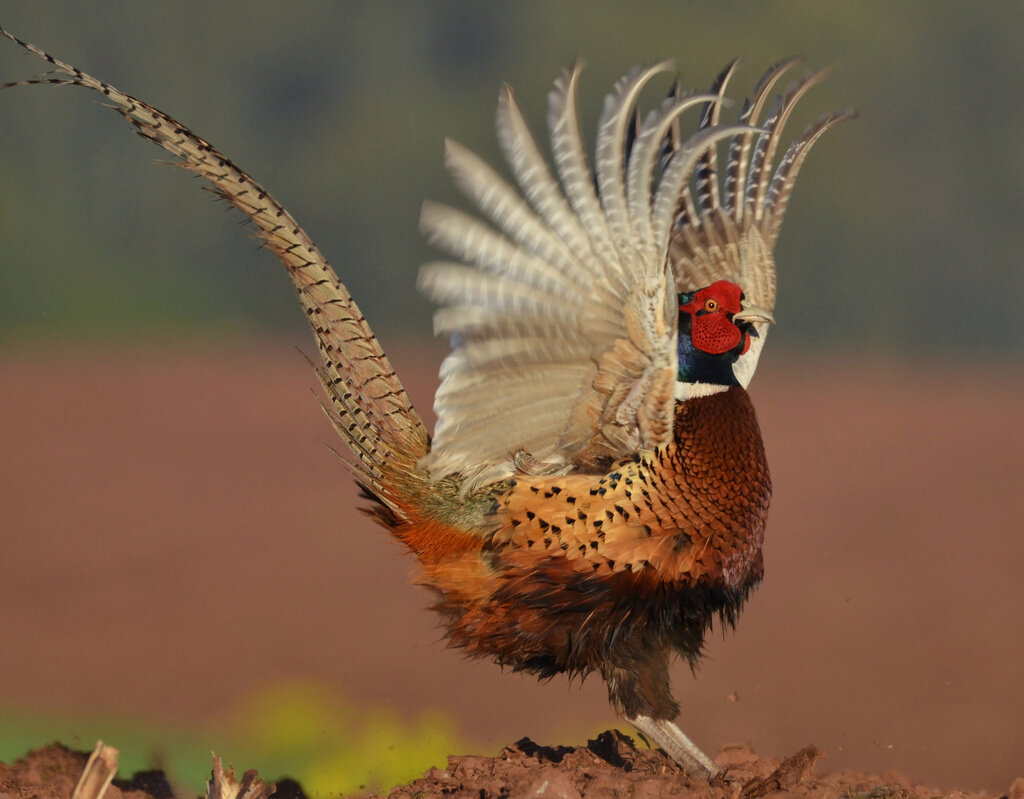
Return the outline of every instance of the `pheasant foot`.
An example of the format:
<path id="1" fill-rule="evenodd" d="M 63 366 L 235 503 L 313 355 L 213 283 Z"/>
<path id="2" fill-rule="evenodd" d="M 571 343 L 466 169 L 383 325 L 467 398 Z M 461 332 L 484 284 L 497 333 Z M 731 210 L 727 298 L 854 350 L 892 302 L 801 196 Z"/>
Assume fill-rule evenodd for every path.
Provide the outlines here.
<path id="1" fill-rule="evenodd" d="M 695 776 L 710 779 L 718 775 L 722 770 L 691 741 L 673 721 L 664 719 L 657 720 L 643 715 L 625 718 L 631 724 L 661 747 L 669 756 Z"/>

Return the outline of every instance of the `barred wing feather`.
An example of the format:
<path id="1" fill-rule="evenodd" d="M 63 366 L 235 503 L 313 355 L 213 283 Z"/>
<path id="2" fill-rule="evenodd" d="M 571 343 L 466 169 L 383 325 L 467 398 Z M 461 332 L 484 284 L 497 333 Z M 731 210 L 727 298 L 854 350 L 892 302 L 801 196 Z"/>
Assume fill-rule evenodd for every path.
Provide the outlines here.
<path id="1" fill-rule="evenodd" d="M 722 194 L 718 194 L 714 151 L 707 151 L 697 172 L 698 197 L 696 203 L 685 186 L 679 201 L 669 252 L 678 291 L 692 291 L 722 278 L 738 283 L 750 301 L 771 311 L 776 299 L 776 271 L 772 254 L 797 175 L 812 145 L 828 128 L 857 114 L 852 109 L 831 113 L 815 121 L 786 151 L 776 168 L 775 157 L 786 124 L 800 98 L 829 75 L 829 69 L 808 74 L 789 87 L 784 96 L 774 99 L 762 123 L 760 118 L 775 86 L 800 60 L 789 57 L 770 67 L 756 84 L 751 98 L 745 102 L 738 121 L 749 127 L 731 139 Z M 710 106 L 701 121 L 701 129 L 718 127 L 717 106 Z M 736 63 L 732 64 L 716 79 L 712 92 L 723 91 Z M 764 326 L 759 344 L 763 344 Z"/>
<path id="2" fill-rule="evenodd" d="M 718 191 L 714 150 L 707 150 L 696 173 L 697 200 L 693 199 L 685 186 L 680 198 L 668 253 L 678 292 L 692 291 L 724 278 L 738 284 L 751 302 L 772 311 L 775 305 L 777 285 L 773 252 L 797 174 L 812 145 L 833 125 L 856 116 L 853 110 L 834 112 L 821 117 L 788 147 L 776 168 L 775 159 L 785 125 L 799 100 L 830 73 L 828 69 L 809 74 L 790 85 L 784 96 L 774 99 L 762 123 L 760 117 L 776 84 L 800 61 L 789 57 L 770 67 L 755 85 L 752 97 L 745 102 L 738 121 L 750 127 L 731 138 L 722 193 Z M 758 323 L 758 336 L 752 339 L 752 355 L 737 366 L 737 376 L 744 386 L 749 382 L 768 333 L 768 324 Z M 700 124 L 700 129 L 714 129 L 718 124 L 718 106 L 709 106 Z M 722 93 L 734 69 L 735 62 L 718 76 L 711 91 Z"/>
<path id="3" fill-rule="evenodd" d="M 421 223 L 431 242 L 458 260 L 424 266 L 419 284 L 424 292 L 442 306 L 435 318 L 435 332 L 451 337 L 452 351 L 444 363 L 435 404 L 438 422 L 431 450 L 420 464 L 436 479 L 458 472 L 472 485 L 513 475 L 517 452 L 550 470 L 597 471 L 613 460 L 669 443 L 675 398 L 677 295 L 725 279 L 738 283 L 752 302 L 773 309 L 777 282 L 772 252 L 796 175 L 811 146 L 825 130 L 854 113 L 843 111 L 821 118 L 786 150 L 776 170 L 774 163 L 784 127 L 798 100 L 828 73 L 810 73 L 770 103 L 773 87 L 798 61 L 789 58 L 768 69 L 732 126 L 720 123 L 724 94 L 737 62 L 721 71 L 706 94 L 673 92 L 638 123 L 637 98 L 651 78 L 670 69 L 668 62 L 629 72 L 606 97 L 597 128 L 594 170 L 589 167 L 576 109 L 580 64 L 563 71 L 549 95 L 548 121 L 553 171 L 530 132 L 511 90 L 503 86 L 498 103 L 497 136 L 516 187 L 462 145 L 446 143 L 446 161 L 456 183 L 487 221 L 436 203 L 425 204 Z M 679 116 L 696 105 L 704 105 L 695 135 L 679 136 Z M 719 178 L 717 143 L 730 138 L 724 175 Z M 742 382 L 748 382 L 767 331 L 762 329 Z"/>
<path id="4" fill-rule="evenodd" d="M 671 441 L 676 371 L 676 282 L 667 257 L 677 199 L 702 153 L 720 140 L 747 130 L 745 126 L 708 127 L 682 143 L 668 164 L 658 164 L 664 141 L 674 121 L 688 108 L 721 100 L 715 93 L 674 96 L 646 115 L 641 131 L 627 144 L 638 96 L 651 77 L 670 69 L 664 63 L 625 75 L 607 97 L 598 127 L 595 171 L 588 166 L 575 105 L 580 66 L 563 71 L 549 97 L 549 123 L 554 173 L 531 135 L 512 92 L 506 87 L 500 92 L 497 137 L 518 187 L 513 187 L 467 148 L 448 142 L 445 160 L 454 180 L 487 221 L 436 203 L 426 203 L 420 222 L 430 241 L 458 260 L 425 265 L 419 287 L 442 306 L 435 319 L 435 331 L 450 336 L 454 348 L 442 367 L 442 384 L 434 401 L 438 419 L 431 450 L 421 463 L 435 479 L 458 472 L 472 484 L 511 476 L 517 452 L 554 469 L 593 471 L 615 459 Z"/>

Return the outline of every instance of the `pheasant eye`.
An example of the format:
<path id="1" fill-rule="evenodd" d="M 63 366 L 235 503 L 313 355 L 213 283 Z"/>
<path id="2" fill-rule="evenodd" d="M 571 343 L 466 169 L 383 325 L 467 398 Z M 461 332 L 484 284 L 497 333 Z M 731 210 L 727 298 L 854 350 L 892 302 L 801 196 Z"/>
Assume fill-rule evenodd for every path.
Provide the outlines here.
<path id="1" fill-rule="evenodd" d="M 704 310 L 710 312 L 714 312 L 718 310 L 719 304 L 714 298 L 709 298 L 705 300 L 704 306 Z"/>

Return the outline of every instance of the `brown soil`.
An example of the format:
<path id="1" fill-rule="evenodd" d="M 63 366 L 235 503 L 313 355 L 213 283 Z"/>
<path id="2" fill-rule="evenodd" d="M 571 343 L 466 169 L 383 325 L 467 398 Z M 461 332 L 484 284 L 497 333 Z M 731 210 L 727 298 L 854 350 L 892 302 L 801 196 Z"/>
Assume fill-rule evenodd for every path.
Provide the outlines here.
<path id="1" fill-rule="evenodd" d="M 309 393 L 314 381 L 304 360 L 289 347 L 98 352 L 56 345 L 18 353 L 0 351 L 0 706 L 142 719 L 151 724 L 207 725 L 223 721 L 252 693 L 287 678 L 311 679 L 372 706 L 390 706 L 408 718 L 436 709 L 454 718 L 473 751 L 492 752 L 522 737 L 573 744 L 615 723 L 601 681 L 539 683 L 444 649 L 422 592 L 406 583 L 410 565 L 396 546 L 359 514 L 347 474 L 328 448 L 334 436 Z M 735 741 L 778 756 L 813 741 L 827 753 L 827 769 L 896 770 L 932 785 L 1001 791 L 1024 771 L 1024 603 L 1020 492 L 1024 463 L 1024 381 L 1019 368 L 946 365 L 912 370 L 874 358 L 786 360 L 768 352 L 753 390 L 776 485 L 766 544 L 766 580 L 745 609 L 735 635 L 711 637 L 707 658 L 696 679 L 679 663 L 673 675 L 683 728 L 705 751 Z M 385 341 L 419 408 L 428 410 L 441 351 Z M 273 641 L 272 656 L 251 657 L 240 670 L 235 657 L 209 657 L 213 640 L 218 653 L 239 653 Z"/>
<path id="2" fill-rule="evenodd" d="M 76 751 L 56 743 L 46 747 L 34 750 L 9 765 L 0 763 L 0 797 L 10 799 L 69 799 L 85 767 L 90 754 Z M 104 799 L 168 799 L 174 794 L 163 773 L 154 771 L 139 774 L 130 780 L 117 780 L 104 792 Z"/>
<path id="3" fill-rule="evenodd" d="M 587 747 L 541 747 L 526 738 L 505 749 L 497 758 L 465 757 L 451 758 L 446 770 L 432 769 L 420 780 L 394 789 L 388 796 L 393 799 L 440 796 L 467 799 L 482 797 L 549 797 L 553 799 L 588 799 L 683 797 L 695 799 L 758 799 L 762 797 L 799 797 L 865 799 L 929 799 L 943 795 L 967 798 L 988 796 L 980 792 L 943 794 L 933 788 L 917 785 L 893 771 L 879 776 L 853 772 L 819 774 L 814 766 L 824 753 L 810 745 L 781 761 L 756 755 L 747 747 L 735 747 L 718 754 L 716 761 L 725 768 L 723 774 L 711 782 L 691 778 L 663 752 L 636 748 L 631 738 L 612 730 L 589 742 Z M 1024 778 L 1016 780 L 1005 795 L 1011 799 L 1024 799 Z"/>
<path id="4" fill-rule="evenodd" d="M 819 773 L 815 766 L 823 753 L 811 745 L 781 761 L 756 755 L 747 747 L 734 747 L 718 754 L 717 761 L 726 770 L 714 782 L 692 779 L 660 751 L 637 749 L 631 739 L 614 730 L 588 742 L 588 747 L 540 746 L 526 737 L 494 757 L 452 756 L 445 769 L 431 768 L 423 778 L 391 790 L 388 799 L 427 799 L 434 796 L 455 799 L 542 797 L 550 799 L 578 799 L 688 797 L 695 799 L 758 799 L 762 797 L 813 797 L 817 799 L 931 799 L 942 796 L 975 799 L 991 796 L 983 792 L 944 792 L 914 783 L 893 771 L 878 776 L 856 772 Z M 9 766 L 0 763 L 0 799 L 70 799 L 89 755 L 54 744 L 33 751 Z M 103 799 L 170 799 L 177 794 L 161 771 L 140 772 L 127 780 L 116 780 L 107 790 Z M 285 778 L 266 788 L 272 799 L 306 799 L 299 784 Z M 1001 798 L 1024 799 L 1024 778 L 1015 780 Z"/>

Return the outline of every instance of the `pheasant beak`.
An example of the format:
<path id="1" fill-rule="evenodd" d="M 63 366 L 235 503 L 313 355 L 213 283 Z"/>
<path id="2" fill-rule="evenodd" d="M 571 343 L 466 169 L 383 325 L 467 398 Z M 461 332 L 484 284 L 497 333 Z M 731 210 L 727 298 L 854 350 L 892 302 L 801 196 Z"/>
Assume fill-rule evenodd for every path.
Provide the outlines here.
<path id="1" fill-rule="evenodd" d="M 754 304 L 743 301 L 741 304 L 741 311 L 733 315 L 733 321 L 763 322 L 771 324 L 775 324 L 775 319 L 772 313 L 768 310 Z"/>

